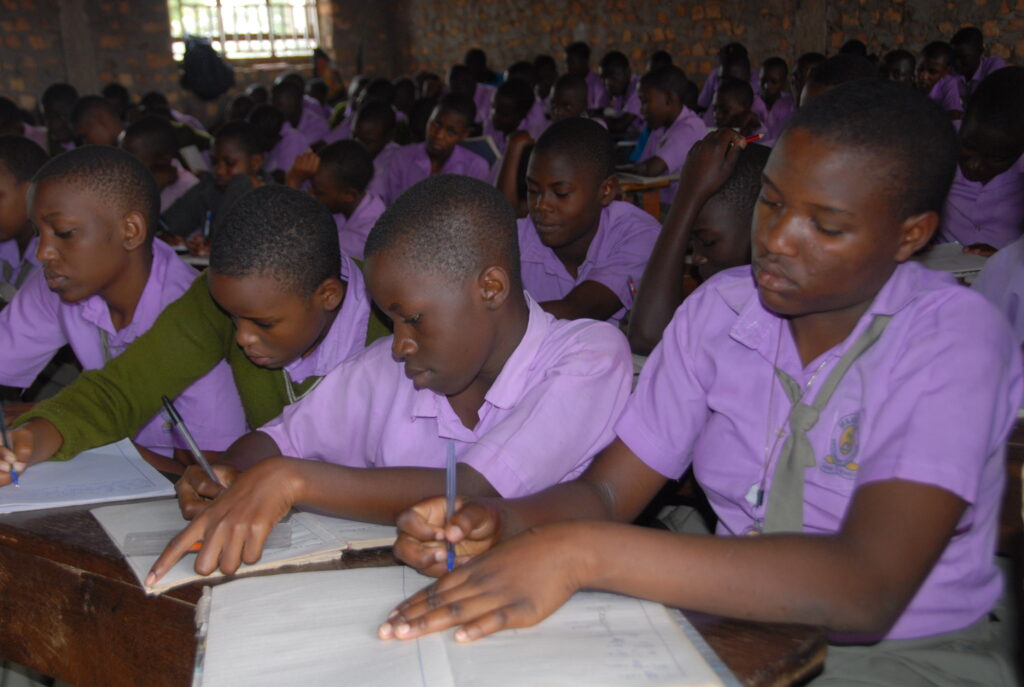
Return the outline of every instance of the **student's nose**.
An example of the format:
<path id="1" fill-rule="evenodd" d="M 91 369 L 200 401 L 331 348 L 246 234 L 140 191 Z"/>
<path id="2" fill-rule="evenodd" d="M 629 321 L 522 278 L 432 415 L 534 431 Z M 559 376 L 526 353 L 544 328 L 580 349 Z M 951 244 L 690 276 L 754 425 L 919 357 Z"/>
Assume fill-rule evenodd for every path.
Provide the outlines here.
<path id="1" fill-rule="evenodd" d="M 45 231 L 40 233 L 35 257 L 39 262 L 44 263 L 52 261 L 56 256 L 56 252 L 54 247 L 52 238 L 48 237 Z"/>
<path id="2" fill-rule="evenodd" d="M 258 342 L 259 338 L 253 326 L 242 320 L 238 320 L 236 326 L 236 343 L 243 349 Z"/>
<path id="3" fill-rule="evenodd" d="M 800 230 L 799 220 L 787 212 L 774 219 L 758 223 L 756 233 L 756 241 L 759 248 L 758 254 L 794 255 L 796 246 L 795 239 L 796 232 Z"/>
<path id="4" fill-rule="evenodd" d="M 395 333 L 393 337 L 392 346 L 392 352 L 394 357 L 400 360 L 404 360 L 415 353 L 417 349 L 417 345 L 413 339 L 403 333 L 396 327 Z"/>

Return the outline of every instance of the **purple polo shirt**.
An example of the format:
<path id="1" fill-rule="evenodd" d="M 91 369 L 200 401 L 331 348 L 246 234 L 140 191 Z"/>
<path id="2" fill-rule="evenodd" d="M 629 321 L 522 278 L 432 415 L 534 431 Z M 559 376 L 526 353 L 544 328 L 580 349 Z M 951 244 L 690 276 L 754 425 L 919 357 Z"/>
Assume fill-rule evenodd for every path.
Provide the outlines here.
<path id="1" fill-rule="evenodd" d="M 711 72 L 704 83 L 698 96 L 698 100 L 697 104 L 699 109 L 706 110 L 710 108 L 715 94 L 717 92 L 721 79 L 720 72 L 722 67 L 718 67 Z M 760 91 L 760 70 L 755 73 L 752 73 L 749 82 L 756 98 Z"/>
<path id="2" fill-rule="evenodd" d="M 201 132 L 206 132 L 206 129 L 200 121 L 195 117 L 171 108 L 171 115 L 173 119 L 180 123 L 185 124 Z"/>
<path id="3" fill-rule="evenodd" d="M 373 163 L 374 167 L 374 175 L 370 183 L 367 188 L 367 192 L 375 194 L 382 199 L 386 196 L 390 161 L 395 152 L 402 147 L 393 141 L 389 141 L 374 159 Z"/>
<path id="4" fill-rule="evenodd" d="M 523 128 L 530 133 L 531 137 L 536 140 L 550 124 L 550 121 L 545 113 L 544 104 L 540 101 L 535 99 L 534 103 L 523 122 Z"/>
<path id="5" fill-rule="evenodd" d="M 755 87 L 752 104 L 750 110 L 759 117 L 762 124 L 767 121 L 768 115 L 768 107 L 759 94 L 759 87 Z M 714 109 L 709 106 L 702 115 L 702 119 L 707 127 L 712 128 L 715 126 Z"/>
<path id="6" fill-rule="evenodd" d="M 160 209 L 161 213 L 165 212 L 171 205 L 187 191 L 200 182 L 194 174 L 183 167 L 176 159 L 172 159 L 171 163 L 177 171 L 177 180 L 160 191 Z"/>
<path id="7" fill-rule="evenodd" d="M 478 83 L 474 93 L 473 100 L 476 107 L 476 115 L 475 122 L 483 124 L 490 121 L 493 99 L 496 91 L 496 87 L 482 83 Z"/>
<path id="8" fill-rule="evenodd" d="M 648 213 L 629 203 L 614 201 L 602 210 L 597 231 L 588 249 L 586 258 L 579 268 L 576 278 L 571 276 L 553 250 L 541 242 L 532 218 L 528 216 L 517 220 L 518 227 L 523 285 L 527 292 L 539 302 L 561 300 L 578 285 L 585 281 L 594 281 L 604 285 L 614 292 L 624 306 L 608 320 L 616 324 L 632 306 L 633 298 L 630 282 L 639 283 L 660 231 L 660 224 Z"/>
<path id="9" fill-rule="evenodd" d="M 962 103 L 966 103 L 970 96 L 981 82 L 995 71 L 1007 66 L 1006 61 L 997 56 L 983 56 L 980 60 L 979 65 L 973 76 L 968 80 L 962 75 L 956 75 Z"/>
<path id="10" fill-rule="evenodd" d="M 765 138 L 758 142 L 764 145 L 773 145 L 778 139 L 787 123 L 797 109 L 795 99 L 788 91 L 782 91 L 773 106 L 767 109 L 767 117 L 761 120 L 767 132 Z"/>
<path id="11" fill-rule="evenodd" d="M 326 144 L 332 143 L 339 140 L 346 140 L 352 138 L 352 121 L 355 115 L 347 115 L 339 124 L 325 134 L 323 139 Z"/>
<path id="12" fill-rule="evenodd" d="M 507 134 L 493 126 L 492 120 L 489 118 L 484 122 L 483 129 L 483 134 L 492 138 L 502 156 L 507 148 Z M 526 117 L 517 124 L 515 131 L 520 131 L 524 130 L 531 134 L 531 137 L 536 138 L 537 134 L 529 130 Z M 494 167 L 500 170 L 501 164 L 500 156 L 495 162 Z M 496 172 L 493 176 L 496 178 Z"/>
<path id="13" fill-rule="evenodd" d="M 264 157 L 263 168 L 267 173 L 282 169 L 287 174 L 297 157 L 310 148 L 305 136 L 295 129 L 287 120 L 282 125 L 279 134 L 281 138 L 275 146 Z"/>
<path id="14" fill-rule="evenodd" d="M 608 96 L 607 107 L 614 110 L 616 117 L 626 114 L 632 114 L 636 116 L 628 128 L 638 130 L 642 128 L 644 124 L 643 118 L 641 112 L 641 104 L 639 94 L 639 76 L 632 75 L 623 96 Z"/>
<path id="15" fill-rule="evenodd" d="M 342 213 L 333 214 L 338 231 L 340 248 L 342 253 L 351 257 L 362 260 L 364 255 L 365 242 L 370 231 L 385 209 L 385 205 L 380 197 L 368 191 L 350 217 L 346 218 Z"/>
<path id="16" fill-rule="evenodd" d="M 938 80 L 928 93 L 928 97 L 936 101 L 945 111 L 963 111 L 963 106 L 960 94 L 960 87 L 956 76 L 952 74 L 947 74 Z"/>
<path id="17" fill-rule="evenodd" d="M 445 468 L 447 440 L 455 441 L 457 459 L 479 471 L 504 498 L 523 496 L 578 476 L 613 437 L 611 429 L 629 394 L 632 361 L 623 335 L 609 324 L 587 320 L 557 320 L 528 298 L 529 320 L 526 332 L 485 396 L 476 426 L 471 430 L 463 425 L 445 397 L 427 389 L 417 390 L 404 373 L 404 365 L 392 356 L 392 338 L 382 340 L 334 369 L 306 399 L 285 408 L 282 415 L 262 427 L 285 455 L 361 468 L 390 467 Z"/>
<path id="18" fill-rule="evenodd" d="M 426 143 L 416 143 L 404 146 L 394 152 L 389 163 L 387 189 L 384 199 L 389 205 L 403 192 L 412 185 L 430 176 L 431 164 L 426 148 Z M 472 177 L 485 182 L 489 182 L 489 170 L 486 160 L 461 146 L 456 145 L 439 173 L 446 174 L 459 174 Z"/>
<path id="19" fill-rule="evenodd" d="M 100 332 L 107 334 L 109 357 L 114 358 L 150 328 L 165 307 L 184 293 L 197 277 L 196 271 L 178 258 L 172 249 L 161 241 L 154 241 L 150 274 L 129 324 L 118 332 L 113 328 L 107 303 L 97 294 L 76 303 L 66 303 L 47 287 L 43 270 L 36 270 L 6 309 L 0 312 L 0 384 L 18 387 L 29 386 L 60 347 L 68 343 L 85 370 L 102 368 L 106 360 Z M 174 402 L 200 447 L 209 450 L 224 450 L 246 431 L 245 417 L 229 366 L 222 360 L 217 366 L 182 392 Z M 159 414 L 141 428 L 134 438 L 138 444 L 167 456 L 174 447 L 185 448 L 185 444 Z"/>
<path id="20" fill-rule="evenodd" d="M 1003 248 L 989 258 L 971 286 L 975 290 L 981 293 L 1005 315 L 1016 336 L 1018 344 L 1024 346 L 1024 236 Z"/>
<path id="21" fill-rule="evenodd" d="M 28 124 L 23 124 L 22 136 L 31 140 L 39 145 L 45 151 L 49 151 L 48 132 L 47 127 L 43 126 L 36 126 Z"/>
<path id="22" fill-rule="evenodd" d="M 683 106 L 680 113 L 671 125 L 653 130 L 650 135 L 640 157 L 640 162 L 656 156 L 663 160 L 667 166 L 666 175 L 679 173 L 692 146 L 706 135 L 707 127 L 697 114 Z M 661 202 L 671 203 L 675 195 L 678 183 L 674 182 L 669 186 L 661 191 Z"/>
<path id="23" fill-rule="evenodd" d="M 298 125 L 295 129 L 305 138 L 307 145 L 311 146 L 316 143 L 324 140 L 329 131 L 328 121 L 323 115 L 319 102 L 312 99 L 314 103 L 311 107 L 310 103 L 304 102 L 301 116 Z"/>
<path id="24" fill-rule="evenodd" d="M 976 243 L 986 243 L 1000 249 L 1016 240 L 1024 231 L 1024 155 L 1006 171 L 984 184 L 967 180 L 958 166 L 945 204 L 940 231 L 940 242 L 956 241 L 966 246 Z"/>
<path id="25" fill-rule="evenodd" d="M 899 639 L 932 635 L 967 627 L 990 610 L 1000 593 L 1001 579 L 993 561 L 1005 467 L 1005 443 L 1024 395 L 1020 353 L 1002 316 L 981 296 L 959 285 L 949 276 L 909 262 L 899 266 L 846 339 L 804 367 L 786 321 L 763 308 L 748 266 L 718 273 L 683 302 L 643 370 L 636 390 L 615 428 L 616 434 L 651 468 L 666 476 L 679 477 L 692 461 L 695 473 L 719 519 L 718 535 L 748 534 L 764 516 L 768 498 L 758 507 L 745 497 L 767 469 L 768 491 L 784 438 L 766 459 L 765 435 L 788 427 L 789 402 L 773 370 L 773 361 L 802 385 L 811 384 L 805 398 L 813 400 L 832 368 L 878 313 L 893 316 L 881 338 L 851 366 L 808 435 L 817 463 L 805 472 L 804 532 L 827 535 L 840 530 L 847 507 L 860 484 L 897 479 L 934 485 L 968 502 L 955 536 L 885 639 Z"/>
<path id="26" fill-rule="evenodd" d="M 597 72 L 589 71 L 585 78 L 588 89 L 587 106 L 588 110 L 601 109 L 608 103 L 608 95 L 603 80 Z"/>
<path id="27" fill-rule="evenodd" d="M 17 283 L 24 284 L 28 277 L 40 264 L 36 256 L 39 241 L 37 236 L 33 236 L 27 245 L 24 254 L 20 253 L 15 238 L 0 242 L 0 301 L 9 302 L 18 288 Z M 0 303 L 0 308 L 4 307 Z"/>
<path id="28" fill-rule="evenodd" d="M 347 282 L 346 293 L 339 312 L 327 333 L 316 348 L 304 358 L 299 358 L 286 365 L 284 369 L 293 383 L 298 384 L 313 376 L 323 377 L 344 361 L 365 349 L 366 332 L 370 315 L 370 301 L 361 271 L 351 258 L 342 253 L 340 277 Z"/>

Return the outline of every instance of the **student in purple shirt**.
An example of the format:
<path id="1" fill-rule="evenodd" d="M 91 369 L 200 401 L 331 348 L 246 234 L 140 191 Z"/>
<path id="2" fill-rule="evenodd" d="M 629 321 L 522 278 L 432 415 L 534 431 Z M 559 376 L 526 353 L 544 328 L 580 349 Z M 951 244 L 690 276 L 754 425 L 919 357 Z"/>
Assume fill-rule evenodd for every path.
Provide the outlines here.
<path id="1" fill-rule="evenodd" d="M 196 176 L 183 168 L 176 158 L 178 147 L 177 135 L 172 124 L 167 119 L 154 115 L 146 115 L 128 127 L 120 141 L 120 147 L 140 160 L 152 173 L 160 191 L 161 213 L 165 212 L 179 198 L 200 181 Z"/>
<path id="2" fill-rule="evenodd" d="M 632 74 L 628 58 L 621 51 L 612 51 L 605 54 L 600 63 L 600 73 L 609 99 L 603 116 L 610 132 L 620 134 L 630 130 L 639 130 L 643 125 L 639 92 L 639 77 Z M 610 115 L 609 109 L 615 113 Z"/>
<path id="3" fill-rule="evenodd" d="M 441 98 L 428 123 L 426 142 L 404 146 L 393 154 L 389 164 L 387 190 L 385 200 L 388 205 L 412 185 L 430 176 L 443 173 L 464 175 L 485 181 L 489 179 L 490 171 L 487 162 L 481 157 L 458 144 L 468 136 L 474 120 L 475 108 L 470 97 L 460 93 L 449 93 Z"/>
<path id="4" fill-rule="evenodd" d="M 271 93 L 271 104 L 283 113 L 286 122 L 303 137 L 306 146 L 315 146 L 324 140 L 328 133 L 329 129 L 327 122 L 320 112 L 306 104 L 304 98 L 304 89 L 301 80 L 296 81 L 287 77 L 274 84 Z"/>
<path id="5" fill-rule="evenodd" d="M 524 289 L 549 312 L 563 319 L 588 318 L 618 322 L 631 306 L 635 282 L 642 274 L 660 229 L 658 222 L 649 214 L 629 203 L 613 200 L 617 187 L 614 174 L 614 148 L 608 131 L 595 121 L 574 117 L 555 123 L 538 140 L 532 152 L 526 174 L 529 216 L 517 221 Z"/>
<path id="6" fill-rule="evenodd" d="M 256 105 L 246 119 L 252 124 L 263 152 L 263 170 L 272 175 L 277 182 L 283 182 L 285 175 L 294 163 L 295 159 L 309 148 L 308 140 L 295 129 L 285 118 L 282 112 L 272 105 Z"/>
<path id="7" fill-rule="evenodd" d="M 168 547 L 152 569 L 156 580 L 197 540 L 205 541 L 194 568 L 205 575 L 218 567 L 227 572 L 259 557 L 265 533 L 296 503 L 352 518 L 388 522 L 413 503 L 443 488 L 447 447 L 457 452 L 459 495 L 525 495 L 582 473 L 590 453 L 611 439 L 611 425 L 628 397 L 631 363 L 623 335 L 605 323 L 560 321 L 550 316 L 525 294 L 519 281 L 515 219 L 503 196 L 484 182 L 454 175 L 439 175 L 414 186 L 392 204 L 375 226 L 366 244 L 366 281 L 375 302 L 394 321 L 395 333 L 333 370 L 307 398 L 234 445 L 224 465 L 216 468 L 227 489 L 218 490 L 198 471 L 191 471 L 193 489 L 178 487 L 183 512 L 196 518 Z M 198 494 L 217 497 L 204 504 Z"/>
<path id="8" fill-rule="evenodd" d="M 812 52 L 801 54 L 797 60 L 791 75 L 792 93 L 798 108 L 803 104 L 801 99 L 804 88 L 812 73 L 816 68 L 825 62 L 827 58 L 822 53 Z"/>
<path id="9" fill-rule="evenodd" d="M 68 343 L 85 369 L 98 369 L 151 327 L 163 308 L 182 294 L 197 276 L 195 270 L 181 261 L 170 247 L 153 240 L 151 229 L 159 216 L 159 198 L 153 177 L 135 157 L 114 147 L 84 146 L 56 157 L 35 174 L 30 192 L 30 215 L 40 237 L 37 255 L 42 264 L 0 314 L 0 384 L 26 388 L 60 348 Z M 182 392 L 174 401 L 202 450 L 221 452 L 245 431 L 244 414 L 227 366 L 223 363 Z M 176 448 L 188 448 L 158 414 L 133 436 L 138 446 L 168 458 Z"/>
<path id="10" fill-rule="evenodd" d="M 752 111 L 754 100 L 754 93 L 749 84 L 742 80 L 726 77 L 721 82 L 712 102 L 713 123 L 716 128 L 734 128 L 747 137 L 759 134 L 764 137 L 767 132 L 762 119 L 758 114 Z"/>
<path id="11" fill-rule="evenodd" d="M 964 110 L 958 80 L 952 70 L 954 58 L 954 51 L 948 43 L 941 41 L 935 41 L 926 45 L 922 51 L 917 70 L 917 82 L 920 89 L 927 93 L 929 97 L 937 102 L 948 112 L 951 119 L 959 120 Z"/>
<path id="12" fill-rule="evenodd" d="M 46 152 L 36 143 L 20 136 L 0 136 L 0 308 L 10 301 L 19 287 L 24 283 L 38 263 L 35 253 L 38 241 L 28 214 L 27 195 L 32 177 L 47 161 Z"/>
<path id="13" fill-rule="evenodd" d="M 830 645 L 823 676 L 814 684 L 1011 684 L 997 622 L 989 618 L 1002 584 L 993 556 L 1005 470 L 1005 443 L 1024 393 L 1021 355 L 1004 320 L 981 296 L 909 260 L 932 236 L 956 162 L 956 140 L 947 116 L 919 93 L 879 79 L 842 84 L 799 111 L 770 156 L 753 228 L 754 266 L 721 272 L 685 301 L 641 375 L 639 386 L 616 425 L 617 438 L 578 480 L 516 501 L 471 499 L 448 524 L 435 498 L 400 516 L 397 553 L 404 561 L 438 575 L 446 535 L 456 542 L 458 560 L 478 556 L 403 603 L 379 631 L 382 637 L 410 638 L 460 624 L 455 640 L 470 641 L 501 629 L 532 625 L 556 609 L 578 588 L 593 588 L 640 596 L 673 606 L 759 621 L 819 624 L 850 646 Z M 679 477 L 690 463 L 719 519 L 715 538 L 627 526 L 668 479 Z M 505 543 L 480 556 L 498 538 Z"/>
<path id="14" fill-rule="evenodd" d="M 985 56 L 983 34 L 978 28 L 971 26 L 958 30 L 950 42 L 954 52 L 952 67 L 957 76 L 960 89 L 961 99 L 965 106 L 981 82 L 994 72 L 1006 66 L 1006 61 L 997 56 Z"/>
<path id="15" fill-rule="evenodd" d="M 881 78 L 912 86 L 916 86 L 916 59 L 912 53 L 902 49 L 896 49 L 885 54 L 879 72 Z"/>
<path id="16" fill-rule="evenodd" d="M 768 133 L 761 144 L 771 145 L 778 139 L 785 125 L 796 110 L 796 102 L 788 88 L 788 66 L 782 58 L 773 57 L 767 59 L 762 63 L 760 87 L 760 97 L 766 108 L 767 117 L 762 123 Z"/>
<path id="17" fill-rule="evenodd" d="M 714 96 L 727 79 L 736 79 L 749 84 L 753 96 L 750 108 L 763 122 L 767 119 L 767 108 L 759 96 L 760 88 L 760 77 L 753 73 L 752 66 L 748 55 L 744 52 L 724 58 L 720 73 L 716 74 L 717 81 L 715 90 L 712 94 L 712 103 L 703 111 L 703 121 L 710 127 L 714 125 Z"/>
<path id="18" fill-rule="evenodd" d="M 960 242 L 967 250 L 983 254 L 989 254 L 1010 244 L 1024 233 L 1024 120 L 1021 116 L 1024 106 L 1024 68 L 1014 66 L 1000 70 L 982 82 L 972 98 L 959 130 L 960 160 L 944 209 L 940 240 Z"/>
<path id="19" fill-rule="evenodd" d="M 483 130 L 485 135 L 491 136 L 500 152 L 504 153 L 508 137 L 516 131 L 527 130 L 528 126 L 527 118 L 535 102 L 533 90 L 526 82 L 519 79 L 510 79 L 497 88 L 495 93 L 490 115 L 485 119 Z M 533 136 L 538 136 L 540 132 L 536 129 L 528 132 Z M 547 123 L 542 122 L 538 125 L 542 131 Z"/>
<path id="20" fill-rule="evenodd" d="M 800 106 L 803 107 L 826 91 L 846 82 L 864 79 L 876 79 L 880 77 L 877 69 L 868 59 L 852 54 L 839 54 L 826 60 L 813 69 L 808 78 L 800 95 Z"/>
<path id="21" fill-rule="evenodd" d="M 726 75 L 728 66 L 732 64 L 737 64 L 745 60 L 748 66 L 747 78 L 750 79 L 749 68 L 749 55 L 745 46 L 737 42 L 733 42 L 722 46 L 718 53 L 716 66 L 708 76 L 702 87 L 698 96 L 698 111 L 706 116 L 709 109 L 710 110 L 713 97 L 717 90 L 722 77 Z M 758 86 L 757 80 L 751 80 L 751 87 L 756 90 Z M 705 119 L 706 123 L 710 123 L 710 119 Z"/>
<path id="22" fill-rule="evenodd" d="M 591 50 L 588 44 L 578 40 L 568 45 L 565 50 L 565 61 L 567 73 L 581 76 L 586 80 L 588 88 L 588 111 L 601 110 L 607 103 L 608 96 L 601 76 L 591 70 L 590 64 Z"/>

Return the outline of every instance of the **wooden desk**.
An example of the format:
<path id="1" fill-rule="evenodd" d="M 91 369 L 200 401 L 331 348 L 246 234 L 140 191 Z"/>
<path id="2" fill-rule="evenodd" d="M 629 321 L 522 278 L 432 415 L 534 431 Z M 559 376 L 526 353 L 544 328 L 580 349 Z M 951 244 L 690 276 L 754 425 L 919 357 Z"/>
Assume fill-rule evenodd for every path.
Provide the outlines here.
<path id="1" fill-rule="evenodd" d="M 159 597 L 147 598 L 117 550 L 85 506 L 0 516 L 0 657 L 21 663 L 80 687 L 119 685 L 189 685 L 195 652 L 193 613 L 202 586 L 182 587 Z M 817 672 L 824 660 L 827 642 L 820 629 L 792 625 L 748 623 L 688 612 L 687 617 L 744 684 L 755 686 L 791 684 Z M 315 570 L 393 565 L 397 563 L 388 548 L 349 553 L 339 561 L 303 568 Z"/>
<path id="2" fill-rule="evenodd" d="M 662 180 L 649 183 L 620 182 L 619 186 L 623 196 L 632 198 L 631 202 L 637 205 L 653 216 L 656 220 L 660 220 L 661 206 L 660 201 L 660 191 L 670 185 L 670 181 Z"/>

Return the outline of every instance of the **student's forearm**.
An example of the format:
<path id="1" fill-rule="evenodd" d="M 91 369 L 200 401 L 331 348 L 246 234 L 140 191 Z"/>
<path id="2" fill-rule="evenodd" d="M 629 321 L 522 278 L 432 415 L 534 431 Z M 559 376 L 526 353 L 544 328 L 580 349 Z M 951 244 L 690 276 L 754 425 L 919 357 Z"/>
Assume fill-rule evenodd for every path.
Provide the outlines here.
<path id="1" fill-rule="evenodd" d="M 660 157 L 654 156 L 636 164 L 636 173 L 642 176 L 660 176 L 668 173 L 668 168 L 665 162 Z"/>
<path id="2" fill-rule="evenodd" d="M 513 208 L 518 207 L 519 203 L 517 174 L 520 166 L 523 153 L 528 144 L 523 144 L 518 141 L 512 141 L 507 148 L 495 185 Z"/>
<path id="3" fill-rule="evenodd" d="M 596 281 L 586 280 L 575 287 L 563 299 L 555 301 L 545 301 L 540 304 L 545 311 L 561 319 L 568 319 L 589 318 L 599 320 L 604 320 L 610 317 L 623 307 L 621 300 L 610 288 Z"/>
<path id="4" fill-rule="evenodd" d="M 280 455 L 280 449 L 274 440 L 268 435 L 258 430 L 244 435 L 231 444 L 222 457 L 221 463 L 233 467 L 239 471 L 247 470 L 257 463 L 271 457 Z"/>

